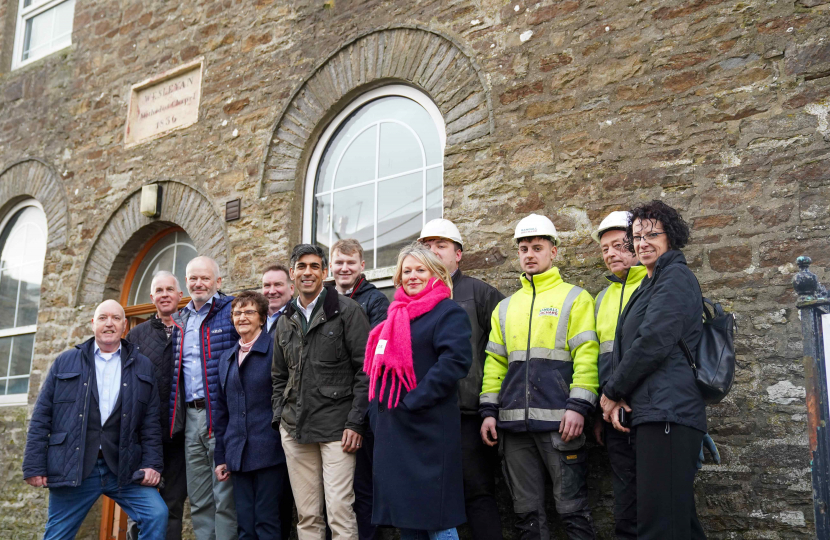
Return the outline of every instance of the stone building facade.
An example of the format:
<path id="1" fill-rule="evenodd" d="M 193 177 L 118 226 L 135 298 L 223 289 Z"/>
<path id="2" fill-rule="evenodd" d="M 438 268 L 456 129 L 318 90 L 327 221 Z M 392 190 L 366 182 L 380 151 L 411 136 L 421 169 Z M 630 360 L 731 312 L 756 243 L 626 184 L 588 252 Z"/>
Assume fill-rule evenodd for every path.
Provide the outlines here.
<path id="1" fill-rule="evenodd" d="M 2 0 L 0 8 L 0 220 L 28 199 L 39 202 L 48 226 L 28 397 L 0 409 L 0 538 L 38 538 L 45 521 L 46 493 L 25 486 L 20 469 L 27 421 L 44 376 L 57 353 L 88 337 L 93 306 L 105 298 L 119 298 L 139 255 L 150 240 L 174 226 L 184 229 L 198 252 L 213 255 L 224 268 L 226 291 L 256 287 L 263 264 L 286 259 L 292 244 L 309 237 L 315 226 L 314 168 L 321 144 L 357 99 L 397 84 L 425 96 L 441 136 L 438 213 L 456 222 L 465 237 L 463 269 L 509 293 L 517 288 L 518 264 L 511 237 L 518 216 L 536 211 L 551 217 L 564 238 L 558 262 L 566 279 L 596 293 L 603 287 L 603 266 L 589 232 L 607 212 L 658 197 L 679 208 L 694 229 L 687 255 L 705 293 L 738 314 L 738 380 L 730 397 L 709 410 L 710 432 L 721 450 L 723 466 L 705 466 L 696 479 L 698 509 L 710 538 L 810 538 L 813 520 L 799 321 L 790 284 L 797 255 L 809 254 L 819 278 L 830 276 L 830 0 L 445 0 L 441 1 L 317 0 L 271 2 L 264 0 L 73 0 L 71 43 L 35 61 L 21 62 L 20 45 L 31 2 Z M 136 144 L 125 144 L 125 125 L 134 84 L 194 61 L 201 61 L 201 92 L 196 123 Z M 602 538 L 612 537 L 610 470 L 599 447 L 591 455 L 591 499 Z M 141 187 L 152 182 L 162 185 L 162 204 L 157 218 L 140 214 Z M 241 199 L 241 219 L 226 221 L 226 202 Z M 85 526 L 84 538 L 99 536 L 94 515 Z"/>

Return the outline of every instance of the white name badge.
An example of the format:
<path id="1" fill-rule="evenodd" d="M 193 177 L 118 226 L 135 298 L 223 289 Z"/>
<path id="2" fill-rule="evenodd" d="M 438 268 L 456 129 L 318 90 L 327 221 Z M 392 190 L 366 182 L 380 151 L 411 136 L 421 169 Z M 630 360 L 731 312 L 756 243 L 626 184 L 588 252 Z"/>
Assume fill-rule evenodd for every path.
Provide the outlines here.
<path id="1" fill-rule="evenodd" d="M 375 354 L 382 354 L 384 353 L 387 342 L 387 340 L 379 340 L 379 341 L 376 347 Z"/>

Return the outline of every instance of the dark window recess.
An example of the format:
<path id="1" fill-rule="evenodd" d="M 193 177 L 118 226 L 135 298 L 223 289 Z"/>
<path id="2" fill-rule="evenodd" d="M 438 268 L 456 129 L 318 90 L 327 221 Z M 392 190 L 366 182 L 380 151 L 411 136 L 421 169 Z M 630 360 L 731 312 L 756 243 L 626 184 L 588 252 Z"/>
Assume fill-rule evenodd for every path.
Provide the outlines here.
<path id="1" fill-rule="evenodd" d="M 241 199 L 237 199 L 226 202 L 226 212 L 225 221 L 231 221 L 240 219 L 241 215 Z"/>

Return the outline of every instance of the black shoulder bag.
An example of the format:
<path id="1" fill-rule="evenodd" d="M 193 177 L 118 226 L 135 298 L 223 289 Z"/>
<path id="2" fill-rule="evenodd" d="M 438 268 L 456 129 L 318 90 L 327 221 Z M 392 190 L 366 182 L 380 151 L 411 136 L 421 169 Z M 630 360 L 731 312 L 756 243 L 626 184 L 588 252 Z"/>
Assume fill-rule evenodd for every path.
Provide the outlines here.
<path id="1" fill-rule="evenodd" d="M 726 313 L 719 303 L 715 303 L 706 297 L 702 298 L 704 318 L 701 338 L 696 353 L 696 357 L 692 356 L 690 349 L 682 338 L 679 343 L 694 373 L 697 385 L 701 392 L 707 404 L 715 404 L 720 402 L 730 391 L 734 381 L 736 360 L 734 346 L 734 332 L 737 327 L 732 313 Z"/>

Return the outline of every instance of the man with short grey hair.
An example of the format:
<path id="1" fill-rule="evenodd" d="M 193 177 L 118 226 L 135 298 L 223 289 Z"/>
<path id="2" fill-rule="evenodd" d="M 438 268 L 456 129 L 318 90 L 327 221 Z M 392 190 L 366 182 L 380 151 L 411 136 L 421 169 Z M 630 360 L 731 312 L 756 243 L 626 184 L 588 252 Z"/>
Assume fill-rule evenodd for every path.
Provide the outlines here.
<path id="1" fill-rule="evenodd" d="M 182 521 L 187 489 L 185 470 L 184 434 L 180 433 L 171 438 L 169 426 L 169 400 L 174 359 L 172 335 L 174 328 L 172 317 L 178 310 L 178 306 L 183 296 L 177 276 L 168 271 L 158 271 L 153 276 L 150 289 L 150 298 L 157 310 L 149 319 L 130 330 L 126 338 L 139 351 L 151 360 L 155 368 L 155 375 L 160 401 L 159 413 L 162 436 L 162 443 L 164 470 L 159 488 L 159 492 L 168 508 L 166 540 L 180 540 L 182 536 Z M 128 538 L 133 539 L 137 538 L 137 530 L 132 520 L 128 529 Z"/>
<path id="2" fill-rule="evenodd" d="M 236 344 L 240 338 L 231 321 L 231 303 L 234 298 L 219 292 L 222 280 L 218 265 L 212 258 L 201 256 L 190 261 L 186 268 L 186 285 L 192 299 L 181 311 L 173 316 L 174 370 L 170 395 L 171 418 L 169 427 L 171 436 L 184 432 L 186 464 L 187 490 L 191 505 L 191 514 L 194 532 L 198 540 L 235 540 L 237 536 L 236 514 L 231 483 L 218 481 L 214 475 L 214 452 L 213 413 L 219 382 L 218 362 L 222 354 Z"/>

